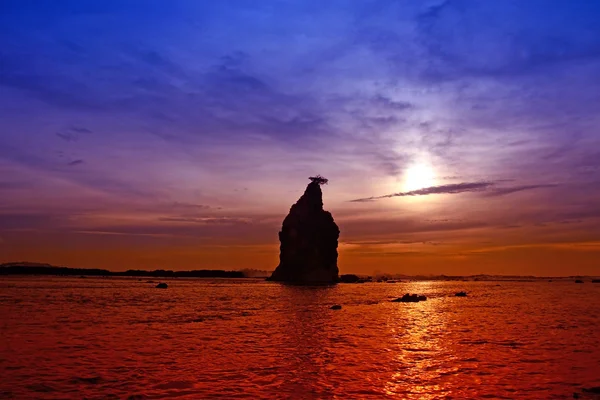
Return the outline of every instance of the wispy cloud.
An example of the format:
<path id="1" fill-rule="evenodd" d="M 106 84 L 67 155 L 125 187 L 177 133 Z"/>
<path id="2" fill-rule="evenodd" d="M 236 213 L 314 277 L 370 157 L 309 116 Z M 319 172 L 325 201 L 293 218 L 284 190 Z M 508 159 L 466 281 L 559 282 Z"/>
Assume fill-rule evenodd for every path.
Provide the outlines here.
<path id="1" fill-rule="evenodd" d="M 367 202 L 382 199 L 395 197 L 422 196 L 440 194 L 458 194 L 468 192 L 485 192 L 486 196 L 502 196 L 523 191 L 545 188 L 550 188 L 557 187 L 557 184 L 543 184 L 527 185 L 504 187 L 496 187 L 497 183 L 503 181 L 491 182 L 483 181 L 485 182 L 466 182 L 455 184 L 450 184 L 428 187 L 411 191 L 395 193 L 386 195 L 355 199 L 349 202 Z"/>
<path id="2" fill-rule="evenodd" d="M 572 242 L 568 241 L 562 242 L 534 243 L 529 243 L 495 246 L 479 248 L 468 252 L 474 254 L 482 253 L 499 252 L 518 249 L 545 248 L 543 249 L 560 249 L 596 252 L 600 251 L 600 241 L 589 240 L 591 241 L 586 241 Z"/>
<path id="3" fill-rule="evenodd" d="M 28 182 L 18 181 L 0 181 L 0 191 L 7 190 L 23 189 L 28 187 L 30 186 L 26 183 Z"/>
<path id="4" fill-rule="evenodd" d="M 488 196 L 501 196 L 523 191 L 530 190 L 545 188 L 550 188 L 557 187 L 557 184 L 537 184 L 535 185 L 527 185 L 507 187 L 501 188 L 497 188 L 485 194 Z"/>
<path id="5" fill-rule="evenodd" d="M 206 210 L 212 208 L 211 206 L 203 204 L 188 203 L 182 202 L 177 202 L 177 201 L 172 203 L 164 205 L 164 208 L 169 209 L 167 208 L 176 209 L 197 210 Z"/>
<path id="6" fill-rule="evenodd" d="M 417 196 L 421 196 L 435 194 L 455 194 L 467 192 L 483 191 L 494 184 L 491 182 L 464 182 L 466 183 L 451 184 L 435 186 L 411 191 L 395 193 L 386 195 L 352 200 L 350 202 L 366 202 L 380 199 L 396 197 Z"/>
<path id="7" fill-rule="evenodd" d="M 247 218 L 229 217 L 164 217 L 159 219 L 159 221 L 166 222 L 177 222 L 190 223 L 211 225 L 214 224 L 246 224 L 251 223 L 251 219 Z"/>
<path id="8" fill-rule="evenodd" d="M 93 132 L 87 128 L 75 126 L 72 126 L 56 133 L 56 136 L 68 142 L 78 141 L 82 134 L 89 134 Z"/>

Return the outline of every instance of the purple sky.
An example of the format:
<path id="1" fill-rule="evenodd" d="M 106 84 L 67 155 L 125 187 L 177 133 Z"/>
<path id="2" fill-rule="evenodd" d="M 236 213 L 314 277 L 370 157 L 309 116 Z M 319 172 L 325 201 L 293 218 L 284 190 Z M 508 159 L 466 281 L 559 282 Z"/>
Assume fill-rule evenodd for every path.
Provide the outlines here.
<path id="1" fill-rule="evenodd" d="M 0 261 L 26 260 L 115 268 L 147 266 L 244 268 L 273 269 L 277 261 L 277 231 L 290 206 L 304 190 L 309 175 L 322 174 L 331 181 L 324 189 L 325 204 L 341 227 L 340 264 L 341 272 L 471 273 L 600 274 L 600 4 L 596 1 L 195 1 L 50 1 L 4 0 L 0 10 Z M 406 183 L 414 168 L 427 170 L 427 179 L 417 173 L 415 185 Z"/>

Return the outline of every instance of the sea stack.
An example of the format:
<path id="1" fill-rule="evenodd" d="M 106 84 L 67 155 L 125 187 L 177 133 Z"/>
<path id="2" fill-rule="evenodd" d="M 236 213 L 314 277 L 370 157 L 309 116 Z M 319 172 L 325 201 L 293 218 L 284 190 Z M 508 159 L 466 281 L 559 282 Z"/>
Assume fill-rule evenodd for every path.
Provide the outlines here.
<path id="1" fill-rule="evenodd" d="M 295 284 L 332 284 L 338 281 L 337 253 L 338 241 L 340 231 L 330 212 L 324 210 L 323 206 L 321 186 L 327 183 L 328 179 L 318 176 L 308 178 L 311 180 L 302 196 L 291 208 L 289 213 L 284 220 L 279 234 L 280 246 L 280 261 L 278 266 L 271 276 L 269 280 Z"/>

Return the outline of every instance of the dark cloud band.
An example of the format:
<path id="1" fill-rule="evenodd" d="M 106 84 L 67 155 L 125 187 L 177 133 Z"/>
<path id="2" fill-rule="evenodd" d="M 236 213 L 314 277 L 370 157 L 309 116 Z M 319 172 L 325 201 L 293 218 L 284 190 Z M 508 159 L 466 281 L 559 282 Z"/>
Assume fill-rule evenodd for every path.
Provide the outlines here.
<path id="1" fill-rule="evenodd" d="M 546 184 L 526 185 L 496 188 L 494 182 L 482 181 L 484 182 L 466 182 L 455 184 L 450 184 L 428 187 L 416 190 L 366 198 L 362 198 L 351 200 L 351 202 L 367 202 L 382 199 L 395 197 L 422 196 L 437 194 L 456 194 L 468 192 L 486 192 L 486 196 L 501 196 L 523 191 L 544 188 L 549 188 L 556 187 L 556 184 Z"/>

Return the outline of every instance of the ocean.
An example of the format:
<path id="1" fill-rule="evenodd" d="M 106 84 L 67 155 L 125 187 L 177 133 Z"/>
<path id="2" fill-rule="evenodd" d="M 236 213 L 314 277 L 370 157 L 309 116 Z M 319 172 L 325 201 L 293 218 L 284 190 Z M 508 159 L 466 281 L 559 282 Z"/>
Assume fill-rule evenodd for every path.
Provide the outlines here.
<path id="1" fill-rule="evenodd" d="M 486 398 L 535 399 L 572 398 L 575 392 L 583 398 L 594 397 L 584 390 L 600 386 L 600 284 L 559 281 L 510 282 L 434 281 L 388 283 L 340 284 L 333 287 L 293 287 L 256 279 L 196 279 L 36 277 L 0 277 L 0 399 L 206 399 L 211 398 L 286 399 L 479 399 Z M 390 301 L 408 292 L 427 295 L 427 301 L 416 303 L 395 303 Z M 168 283 L 168 289 L 154 288 L 159 281 Z M 468 297 L 455 297 L 457 291 L 467 291 Z M 338 303 L 340 311 L 329 308 Z"/>

